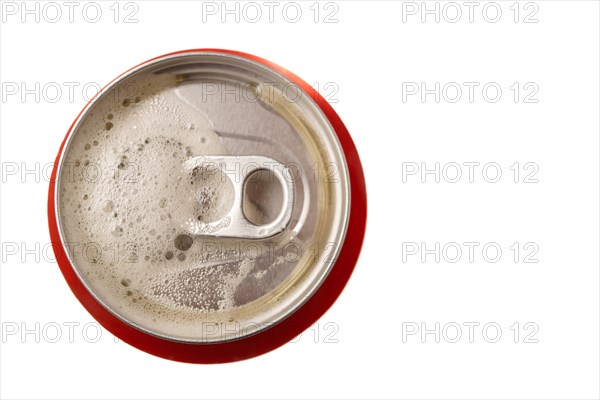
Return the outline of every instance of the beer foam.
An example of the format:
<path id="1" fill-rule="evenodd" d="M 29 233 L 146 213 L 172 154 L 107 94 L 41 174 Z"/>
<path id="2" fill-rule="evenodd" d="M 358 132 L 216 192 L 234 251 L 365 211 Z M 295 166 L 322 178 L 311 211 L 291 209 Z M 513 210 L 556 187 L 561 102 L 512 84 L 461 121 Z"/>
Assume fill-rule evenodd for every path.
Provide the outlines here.
<path id="1" fill-rule="evenodd" d="M 228 155 L 210 119 L 178 98 L 174 76 L 169 75 L 145 81 L 137 80 L 135 96 L 107 95 L 93 105 L 73 136 L 64 156 L 59 185 L 60 216 L 64 235 L 74 266 L 88 287 L 109 309 L 129 322 L 162 335 L 185 340 L 205 337 L 207 333 L 204 324 L 241 322 L 245 314 L 240 310 L 260 298 L 291 274 L 299 260 L 274 255 L 275 249 L 259 243 L 267 252 L 257 257 L 249 257 L 236 240 L 207 238 L 192 235 L 185 228 L 191 221 L 215 222 L 225 215 L 233 203 L 233 187 L 227 176 L 220 172 L 183 169 L 184 161 L 196 155 Z"/>

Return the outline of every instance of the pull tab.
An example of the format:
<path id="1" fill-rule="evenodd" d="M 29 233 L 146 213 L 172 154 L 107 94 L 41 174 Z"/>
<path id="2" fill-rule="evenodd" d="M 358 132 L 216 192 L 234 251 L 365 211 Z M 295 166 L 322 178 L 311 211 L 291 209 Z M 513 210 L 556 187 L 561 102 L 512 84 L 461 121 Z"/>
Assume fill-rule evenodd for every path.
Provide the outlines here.
<path id="1" fill-rule="evenodd" d="M 293 208 L 295 188 L 292 174 L 286 166 L 271 158 L 260 156 L 197 156 L 189 159 L 185 162 L 184 168 L 190 172 L 196 168 L 217 168 L 226 175 L 233 185 L 234 197 L 232 207 L 226 215 L 219 220 L 211 223 L 195 222 L 189 222 L 188 227 L 191 234 L 200 236 L 254 239 L 262 239 L 271 237 L 283 231 L 290 222 Z M 244 213 L 244 189 L 250 177 L 254 172 L 265 170 L 271 173 L 281 183 L 282 193 L 282 209 L 273 221 L 262 225 L 253 224 Z"/>

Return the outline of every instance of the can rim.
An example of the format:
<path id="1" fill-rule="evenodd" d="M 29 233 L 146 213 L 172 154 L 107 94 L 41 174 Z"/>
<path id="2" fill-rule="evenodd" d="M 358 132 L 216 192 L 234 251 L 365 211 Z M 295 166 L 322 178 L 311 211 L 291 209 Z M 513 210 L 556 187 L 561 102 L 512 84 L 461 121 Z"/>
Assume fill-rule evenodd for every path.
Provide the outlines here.
<path id="1" fill-rule="evenodd" d="M 366 222 L 366 194 L 363 170 L 354 144 L 346 128 L 329 103 L 307 83 L 291 72 L 267 60 L 242 52 L 220 49 L 191 49 L 161 55 L 141 63 L 124 72 L 111 81 L 86 104 L 69 128 L 58 152 L 50 180 L 48 203 L 48 219 L 52 246 L 60 269 L 72 291 L 81 303 L 103 327 L 119 338 L 137 348 L 157 356 L 178 361 L 196 363 L 219 363 L 236 361 L 253 357 L 270 351 L 288 342 L 309 327 L 323 315 L 335 301 L 348 281 L 358 258 L 364 237 Z M 81 280 L 70 261 L 61 239 L 55 199 L 57 174 L 60 169 L 60 161 L 73 130 L 82 116 L 101 93 L 127 75 L 156 60 L 184 54 L 207 52 L 240 57 L 263 65 L 273 70 L 297 85 L 311 97 L 331 125 L 341 146 L 348 170 L 350 198 L 348 222 L 337 259 L 329 269 L 329 273 L 318 288 L 296 310 L 279 322 L 260 331 L 231 341 L 200 343 L 175 341 L 160 337 L 135 327 L 115 315 L 100 302 Z"/>

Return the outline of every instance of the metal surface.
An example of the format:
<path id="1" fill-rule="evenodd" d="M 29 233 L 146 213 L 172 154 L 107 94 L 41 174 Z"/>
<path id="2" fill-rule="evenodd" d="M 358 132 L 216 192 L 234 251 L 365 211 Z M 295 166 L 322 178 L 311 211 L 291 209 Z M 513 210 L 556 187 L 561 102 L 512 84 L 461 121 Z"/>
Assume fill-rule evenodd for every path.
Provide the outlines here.
<path id="1" fill-rule="evenodd" d="M 254 157 L 259 154 L 279 166 L 292 164 L 302 166 L 305 173 L 294 179 L 293 184 L 281 179 L 287 200 L 270 231 L 279 238 L 280 247 L 293 240 L 302 244 L 307 251 L 314 244 L 319 246 L 311 264 L 298 267 L 294 264 L 279 266 L 277 279 L 272 280 L 269 286 L 244 288 L 243 295 L 252 294 L 238 305 L 253 304 L 264 296 L 267 300 L 264 308 L 258 308 L 245 318 L 236 313 L 235 324 L 252 323 L 243 330 L 226 331 L 214 337 L 207 337 L 203 330 L 185 336 L 163 329 L 158 329 L 149 322 L 116 306 L 108 296 L 92 284 L 69 247 L 65 249 L 68 260 L 82 284 L 98 303 L 121 321 L 153 336 L 179 342 L 203 343 L 228 341 L 255 334 L 281 321 L 303 305 L 319 287 L 327 276 L 345 238 L 350 204 L 348 170 L 340 144 L 328 120 L 313 100 L 305 92 L 298 103 L 288 103 L 277 100 L 266 103 L 261 100 L 250 105 L 216 100 L 200 101 L 198 97 L 198 87 L 204 80 L 214 83 L 225 89 L 231 80 L 238 80 L 251 87 L 258 81 L 288 83 L 282 75 L 257 62 L 234 55 L 202 50 L 181 55 L 171 55 L 152 60 L 129 71 L 104 89 L 100 97 L 79 116 L 66 140 L 57 171 L 59 185 L 54 193 L 59 237 L 64 244 L 69 242 L 61 209 L 61 183 L 65 161 L 72 162 L 68 154 L 78 133 L 95 112 L 98 104 L 109 101 L 110 97 L 130 80 L 143 76 L 175 76 L 178 80 L 173 90 L 181 102 L 190 105 L 209 121 L 223 146 L 223 154 Z M 335 185 L 325 185 L 320 181 L 310 179 L 310 169 L 317 162 L 330 162 L 335 164 L 339 175 Z M 239 228 L 250 229 L 244 214 L 232 208 L 237 222 L 231 237 L 246 240 Z M 200 264 L 202 268 L 225 267 L 235 264 L 235 259 L 223 259 Z M 206 226 L 215 224 L 199 224 L 194 228 L 199 237 L 209 237 Z M 263 227 L 255 229 L 255 241 L 268 236 L 269 232 L 260 232 Z M 308 149 L 322 153 L 325 158 L 316 160 L 309 155 Z M 319 212 L 329 212 L 333 215 L 326 222 L 320 221 Z M 325 187 L 332 191 L 327 198 L 320 199 L 318 194 Z M 270 254 L 257 258 L 258 264 L 272 260 Z M 324 231 L 315 243 L 312 237 L 317 228 Z M 295 121 L 281 116 L 282 111 L 300 119 Z M 216 237 L 229 238 L 222 233 Z M 306 130 L 301 135 L 297 129 Z M 281 176 L 286 171 L 280 167 Z M 205 325 L 201 322 L 199 329 Z"/>
<path id="2" fill-rule="evenodd" d="M 292 214 L 294 203 L 294 196 L 295 188 L 292 175 L 286 166 L 268 157 L 254 156 L 198 156 L 188 159 L 185 163 L 185 169 L 191 173 L 201 171 L 207 174 L 214 174 L 217 169 L 225 174 L 233 185 L 233 204 L 228 213 L 216 222 L 204 223 L 197 221 L 189 221 L 188 227 L 191 234 L 202 236 L 253 239 L 266 239 L 282 232 L 289 224 Z M 268 171 L 278 180 L 283 190 L 281 210 L 275 220 L 267 224 L 259 225 L 250 222 L 243 209 L 244 195 L 244 189 L 253 173 L 259 171 Z"/>

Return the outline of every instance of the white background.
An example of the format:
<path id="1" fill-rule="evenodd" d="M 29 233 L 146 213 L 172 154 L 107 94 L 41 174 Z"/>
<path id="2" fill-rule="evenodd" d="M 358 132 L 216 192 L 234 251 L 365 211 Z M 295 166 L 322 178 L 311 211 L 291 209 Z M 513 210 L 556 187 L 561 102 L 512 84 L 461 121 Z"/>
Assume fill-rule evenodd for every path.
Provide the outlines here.
<path id="1" fill-rule="evenodd" d="M 0 46 L 2 191 L 1 196 L 1 312 L 2 328 L 0 394 L 3 398 L 246 398 L 322 397 L 383 398 L 599 398 L 599 3 L 592 1 L 497 2 L 503 15 L 494 23 L 496 5 L 477 4 L 470 23 L 467 6 L 458 2 L 463 18 L 452 24 L 456 9 L 439 2 L 439 23 L 433 14 L 421 21 L 421 3 L 341 1 L 330 7 L 321 2 L 316 23 L 313 2 L 298 2 L 303 15 L 296 24 L 292 8 L 284 19 L 281 2 L 269 22 L 268 7 L 259 1 L 263 19 L 253 24 L 254 11 L 239 3 L 240 21 L 231 14 L 221 23 L 222 3 L 214 16 L 203 13 L 202 2 L 136 1 L 133 7 L 120 3 L 116 24 L 111 2 L 98 2 L 103 14 L 96 24 L 82 17 L 83 2 L 77 5 L 70 23 L 67 6 L 58 2 L 63 18 L 52 24 L 56 11 L 38 3 L 39 15 L 23 15 L 22 3 L 3 2 Z M 106 331 L 95 332 L 97 325 L 70 292 L 48 248 L 47 203 L 48 169 L 68 128 L 86 101 L 81 87 L 89 83 L 103 85 L 135 64 L 170 51 L 205 47 L 228 48 L 256 54 L 288 68 L 327 94 L 351 133 L 361 155 L 368 188 L 369 212 L 366 240 L 356 270 L 342 296 L 314 327 L 296 341 L 258 358 L 227 365 L 186 365 L 157 358 L 118 342 Z M 412 243 L 432 249 L 457 242 L 463 249 L 462 258 L 453 264 L 454 253 L 409 255 Z M 445 168 L 438 184 L 432 174 L 401 176 L 411 165 Z M 423 82 L 431 89 L 440 82 L 440 100 L 406 93 Z M 489 82 L 503 89 L 497 103 L 482 96 L 482 87 Z M 486 182 L 496 174 L 482 175 L 482 166 L 496 162 L 503 174 L 497 183 Z M 483 258 L 482 249 L 487 242 L 503 251 L 498 262 Z M 434 329 L 438 322 L 440 335 L 407 335 L 408 328 Z M 470 263 L 463 242 L 480 242 Z M 452 81 L 464 88 L 461 99 L 452 104 L 454 96 Z M 471 184 L 465 162 L 479 163 Z M 462 180 L 450 184 L 456 170 L 454 162 L 462 166 Z M 464 82 L 477 82 L 472 103 Z M 495 343 L 494 327 L 483 333 L 483 325 L 502 328 L 502 335 Z M 124 23 L 125 16 L 134 10 L 137 23 Z M 453 344 L 456 324 L 462 328 L 462 337 Z M 518 161 L 521 173 L 516 180 L 511 166 Z M 467 323 L 477 323 L 471 343 Z M 516 81 L 521 89 L 518 98 L 510 88 Z M 511 247 L 516 241 L 520 249 L 517 260 Z M 523 181 L 535 168 L 534 183 Z M 335 23 L 323 22 L 333 10 Z M 34 93 L 22 96 L 23 84 Z M 76 82 L 72 99 L 67 87 Z M 524 257 L 538 249 L 529 262 Z"/>

